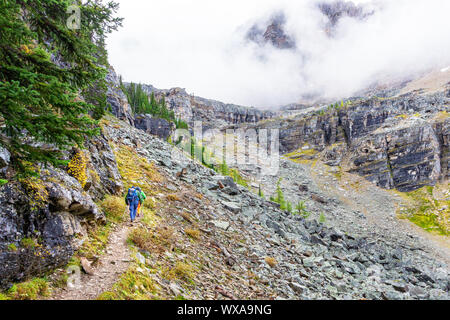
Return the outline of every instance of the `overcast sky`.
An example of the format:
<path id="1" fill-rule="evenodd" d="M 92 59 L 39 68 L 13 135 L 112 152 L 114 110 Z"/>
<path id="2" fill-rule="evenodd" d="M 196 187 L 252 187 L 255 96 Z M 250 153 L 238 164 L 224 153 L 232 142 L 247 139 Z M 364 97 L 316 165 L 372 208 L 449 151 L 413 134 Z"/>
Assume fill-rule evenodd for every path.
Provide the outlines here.
<path id="1" fill-rule="evenodd" d="M 125 18 L 124 27 L 109 37 L 108 44 L 110 62 L 126 81 L 143 82 L 161 88 L 181 87 L 196 95 L 232 103 L 260 107 L 268 107 L 296 102 L 304 94 L 316 92 L 328 97 L 342 98 L 367 85 L 375 78 L 383 76 L 397 76 L 434 67 L 450 66 L 450 26 L 448 15 L 450 11 L 450 0 L 377 0 L 373 5 L 377 13 L 364 22 L 353 19 L 342 19 L 337 28 L 336 38 L 331 39 L 324 34 L 323 26 L 327 19 L 315 7 L 316 0 L 118 0 L 121 6 L 119 15 Z M 298 50 L 278 50 L 269 45 L 262 47 L 244 41 L 245 31 L 254 23 L 262 21 L 278 10 L 283 10 L 287 18 L 286 30 L 296 39 Z M 352 1 L 358 3 L 371 1 Z"/>

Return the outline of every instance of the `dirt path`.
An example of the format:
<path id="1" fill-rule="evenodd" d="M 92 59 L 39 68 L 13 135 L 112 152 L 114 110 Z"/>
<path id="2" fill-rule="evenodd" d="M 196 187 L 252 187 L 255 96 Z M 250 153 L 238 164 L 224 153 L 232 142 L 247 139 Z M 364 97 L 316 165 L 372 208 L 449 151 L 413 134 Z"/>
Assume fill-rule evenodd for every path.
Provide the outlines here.
<path id="1" fill-rule="evenodd" d="M 56 292 L 50 299 L 53 300 L 91 300 L 95 299 L 102 293 L 109 290 L 118 279 L 120 275 L 127 270 L 131 261 L 131 251 L 126 242 L 129 229 L 129 224 L 122 224 L 115 229 L 110 236 L 109 242 L 106 249 L 106 253 L 100 258 L 96 268 L 93 268 L 93 275 L 81 274 L 81 281 L 73 288 L 67 287 Z"/>

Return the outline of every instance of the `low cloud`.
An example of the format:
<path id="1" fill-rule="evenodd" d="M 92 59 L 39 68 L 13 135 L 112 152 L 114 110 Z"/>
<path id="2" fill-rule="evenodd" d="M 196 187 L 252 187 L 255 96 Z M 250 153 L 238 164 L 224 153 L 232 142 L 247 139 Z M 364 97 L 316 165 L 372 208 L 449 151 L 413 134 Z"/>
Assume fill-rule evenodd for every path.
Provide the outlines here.
<path id="1" fill-rule="evenodd" d="M 196 95 L 237 104 L 267 108 L 300 101 L 304 96 L 313 94 L 325 98 L 341 98 L 349 96 L 375 82 L 406 77 L 433 68 L 440 68 L 450 66 L 450 27 L 448 21 L 450 2 L 446 0 L 400 0 L 354 1 L 373 13 L 361 19 L 343 16 L 334 27 L 333 36 L 324 31 L 329 25 L 329 20 L 318 8 L 318 0 L 293 1 L 289 0 L 230 0 L 226 1 L 198 0 L 170 0 L 158 1 L 129 0 L 120 2 L 121 6 L 119 14 L 125 18 L 124 28 L 112 35 L 108 41 L 111 62 L 118 72 L 128 81 L 148 83 L 160 88 L 181 87 Z M 249 28 L 256 23 L 263 24 L 276 12 L 283 12 L 285 16 L 285 31 L 296 43 L 296 49 L 280 50 L 269 43 L 262 45 L 249 41 L 246 37 Z"/>

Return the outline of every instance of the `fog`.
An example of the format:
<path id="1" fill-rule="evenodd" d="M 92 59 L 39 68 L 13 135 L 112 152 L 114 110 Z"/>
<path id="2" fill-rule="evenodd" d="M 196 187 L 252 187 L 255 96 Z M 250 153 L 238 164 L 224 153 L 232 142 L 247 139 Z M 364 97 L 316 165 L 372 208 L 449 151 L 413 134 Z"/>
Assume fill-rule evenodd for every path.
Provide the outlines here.
<path id="1" fill-rule="evenodd" d="M 316 94 L 324 98 L 337 99 L 347 97 L 375 82 L 404 77 L 433 68 L 443 68 L 450 65 L 450 23 L 448 17 L 450 10 L 450 0 L 398 0 L 352 1 L 375 13 L 362 20 L 346 17 L 339 20 L 331 38 L 324 30 L 328 20 L 317 8 L 317 0 L 294 1 L 290 0 L 126 0 L 122 0 L 119 15 L 125 18 L 124 27 L 109 37 L 108 46 L 110 61 L 118 73 L 127 81 L 148 83 L 158 88 L 181 87 L 195 95 L 236 104 L 266 108 L 297 102 L 305 95 Z M 246 40 L 246 32 L 254 23 L 264 25 L 275 12 L 284 12 L 286 18 L 285 31 L 296 41 L 296 48 L 280 50 L 269 43 L 262 45 Z"/>

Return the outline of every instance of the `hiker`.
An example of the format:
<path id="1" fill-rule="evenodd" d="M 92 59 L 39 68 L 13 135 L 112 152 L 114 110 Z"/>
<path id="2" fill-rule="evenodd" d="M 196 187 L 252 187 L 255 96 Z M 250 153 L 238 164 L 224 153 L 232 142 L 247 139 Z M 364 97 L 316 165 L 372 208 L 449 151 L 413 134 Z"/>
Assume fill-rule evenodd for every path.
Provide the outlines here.
<path id="1" fill-rule="evenodd" d="M 139 201 L 137 211 L 137 216 L 140 217 L 140 215 L 141 207 L 143 206 L 143 202 L 146 200 L 146 196 L 144 192 L 142 191 L 140 187 L 137 187 L 137 189 L 139 193 Z"/>
<path id="2" fill-rule="evenodd" d="M 136 187 L 132 186 L 134 187 L 129 188 L 127 194 L 125 198 L 125 202 L 129 207 L 131 222 L 135 222 L 134 221 L 136 217 L 136 213 L 139 203 L 139 192 Z"/>

